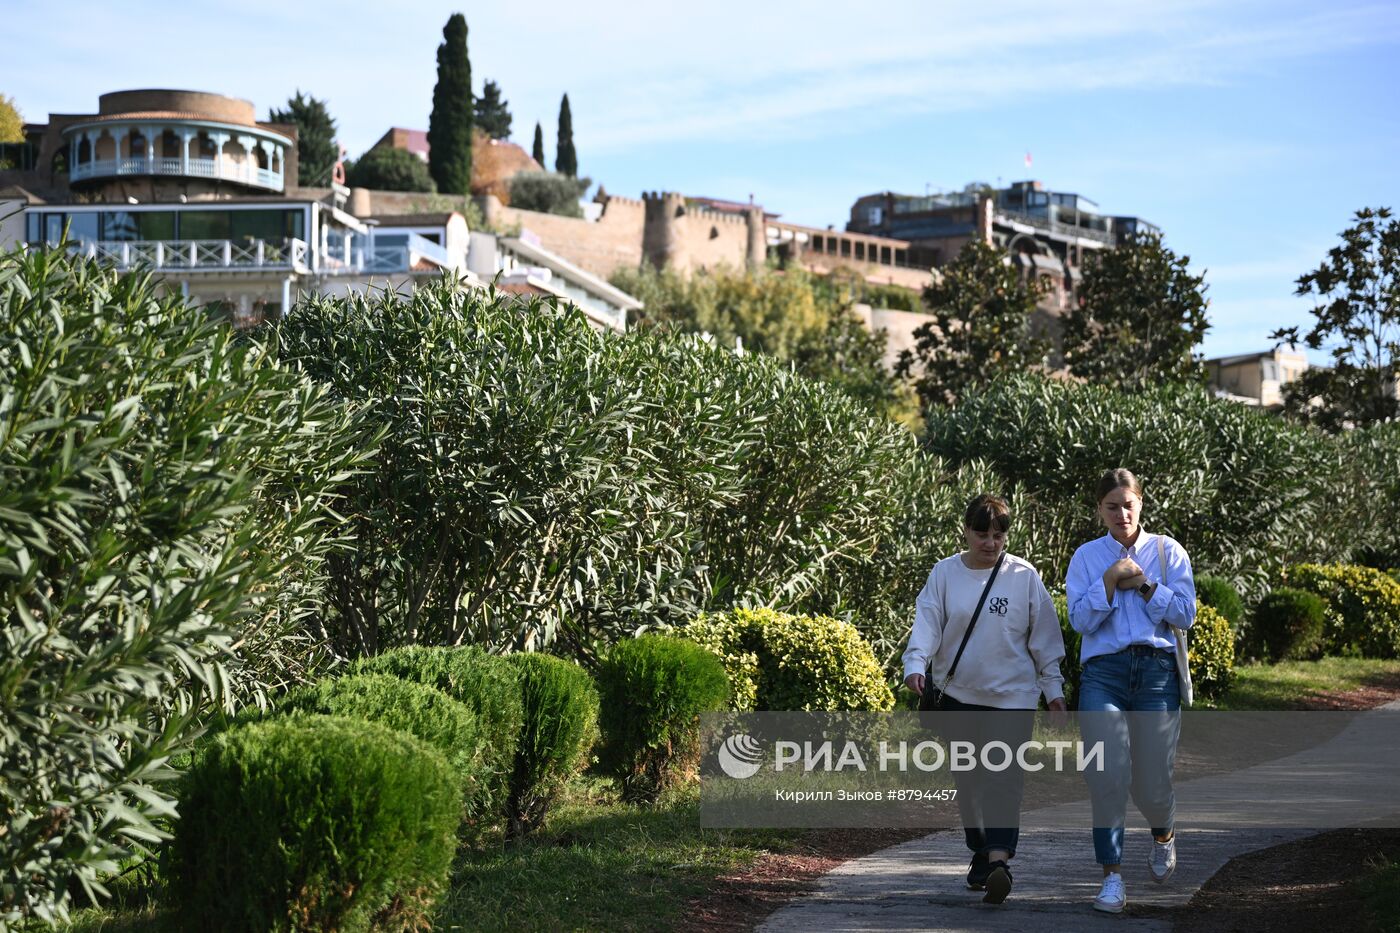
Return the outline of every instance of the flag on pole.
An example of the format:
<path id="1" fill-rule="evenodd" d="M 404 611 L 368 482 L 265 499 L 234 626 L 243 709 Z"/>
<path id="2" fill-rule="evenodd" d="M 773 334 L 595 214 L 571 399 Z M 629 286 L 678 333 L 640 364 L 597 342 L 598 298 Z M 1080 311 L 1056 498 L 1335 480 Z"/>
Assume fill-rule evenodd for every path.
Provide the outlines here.
<path id="1" fill-rule="evenodd" d="M 1032 164 L 1032 156 L 1030 152 L 1031 151 L 1027 151 L 1024 158 L 1024 164 L 1027 169 L 1031 168 Z"/>

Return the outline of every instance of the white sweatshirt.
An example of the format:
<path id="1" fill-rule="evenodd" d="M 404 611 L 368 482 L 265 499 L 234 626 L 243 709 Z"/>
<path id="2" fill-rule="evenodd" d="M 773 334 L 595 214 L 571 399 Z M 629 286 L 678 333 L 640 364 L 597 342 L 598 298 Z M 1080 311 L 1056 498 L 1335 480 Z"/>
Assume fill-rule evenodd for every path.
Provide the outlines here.
<path id="1" fill-rule="evenodd" d="M 1063 696 L 1060 663 L 1066 653 L 1055 607 L 1035 568 L 1023 559 L 1007 554 L 946 693 L 960 702 L 1003 709 L 1032 709 L 1042 693 L 1048 703 Z M 932 687 L 942 685 L 991 570 L 969 570 L 959 553 L 936 563 L 916 601 L 915 618 L 903 660 L 906 681 L 911 674 L 925 674 L 932 658 Z"/>

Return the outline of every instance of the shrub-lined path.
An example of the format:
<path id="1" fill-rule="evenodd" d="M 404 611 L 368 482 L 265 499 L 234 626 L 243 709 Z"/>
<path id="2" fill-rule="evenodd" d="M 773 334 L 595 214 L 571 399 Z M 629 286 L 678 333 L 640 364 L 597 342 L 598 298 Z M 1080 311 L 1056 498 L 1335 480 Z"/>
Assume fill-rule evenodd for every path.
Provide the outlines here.
<path id="1" fill-rule="evenodd" d="M 1185 907 L 1201 886 L 1233 857 L 1312 834 L 1306 829 L 1191 830 L 1191 811 L 1229 813 L 1233 802 L 1245 798 L 1273 800 L 1284 814 L 1292 802 L 1323 791 L 1343 796 L 1348 788 L 1391 782 L 1400 765 L 1400 746 L 1377 733 L 1377 720 L 1362 716 L 1329 742 L 1296 754 L 1239 771 L 1182 782 L 1178 787 L 1179 809 L 1178 869 L 1167 885 L 1152 883 L 1147 870 L 1148 834 L 1145 829 L 1128 830 L 1124 866 L 1129 908 L 1117 918 L 1091 910 L 1101 876 L 1093 861 L 1086 804 L 1062 805 L 1084 812 L 1083 830 L 1027 830 L 1012 865 L 1016 885 L 1009 900 L 998 908 L 982 904 L 980 892 L 967 891 L 963 882 L 968 856 L 960 831 L 942 831 L 850 861 L 821 878 L 817 891 L 775 912 L 759 929 L 767 933 L 815 930 L 1059 931 L 1084 929 L 1095 923 L 1114 923 L 1114 929 L 1169 932 L 1173 922 L 1164 909 Z M 1369 748 L 1369 768 L 1339 775 L 1331 763 L 1342 746 Z M 1043 811 L 1030 811 L 1022 821 L 1033 826 Z M 1400 700 L 1382 708 L 1400 711 Z"/>

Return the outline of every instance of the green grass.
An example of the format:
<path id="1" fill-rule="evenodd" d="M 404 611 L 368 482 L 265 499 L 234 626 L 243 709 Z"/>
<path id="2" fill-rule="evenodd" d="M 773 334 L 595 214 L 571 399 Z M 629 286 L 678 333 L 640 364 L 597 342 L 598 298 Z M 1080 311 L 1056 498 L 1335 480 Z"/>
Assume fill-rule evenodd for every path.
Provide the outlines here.
<path id="1" fill-rule="evenodd" d="M 1400 863 L 1387 861 L 1377 867 L 1376 871 L 1359 882 L 1360 893 L 1364 900 L 1373 928 L 1388 933 L 1400 933 Z"/>
<path id="2" fill-rule="evenodd" d="M 1227 695 L 1213 704 L 1214 708 L 1233 710 L 1286 710 L 1307 708 L 1307 697 L 1325 692 L 1342 692 L 1400 677 L 1400 661 L 1332 657 L 1314 661 L 1292 661 L 1269 665 L 1257 664 L 1237 667 Z"/>
<path id="3" fill-rule="evenodd" d="M 693 784 L 673 791 L 652 808 L 621 805 L 610 782 L 587 778 L 572 786 L 569 798 L 556 807 L 541 830 L 523 842 L 464 852 L 458 859 L 451 893 L 440 902 L 434 930 L 666 930 L 682 925 L 686 900 L 703 892 L 715 877 L 746 865 L 765 852 L 791 849 L 802 833 L 790 830 L 719 830 L 699 828 L 699 787 Z"/>

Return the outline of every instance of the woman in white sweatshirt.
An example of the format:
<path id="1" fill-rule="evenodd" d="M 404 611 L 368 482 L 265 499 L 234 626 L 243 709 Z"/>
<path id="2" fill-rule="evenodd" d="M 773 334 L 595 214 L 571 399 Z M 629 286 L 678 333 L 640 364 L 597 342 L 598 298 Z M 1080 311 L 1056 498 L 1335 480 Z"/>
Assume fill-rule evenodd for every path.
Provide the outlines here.
<path id="1" fill-rule="evenodd" d="M 1030 739 L 1036 705 L 1042 694 L 1051 710 L 1065 710 L 1060 663 L 1066 653 L 1055 607 L 1036 569 L 1026 561 L 1004 552 L 1011 522 L 1008 506 L 1000 497 L 983 494 L 970 501 L 964 516 L 966 550 L 937 562 L 917 598 L 915 618 L 903 660 L 906 685 L 926 701 L 925 690 L 942 690 L 941 711 L 985 714 L 942 717 L 947 741 L 1006 742 L 1013 750 Z M 1000 771 L 954 771 L 957 798 L 968 847 L 974 853 L 966 881 L 971 889 L 984 890 L 987 903 L 1002 903 L 1012 887 L 1008 862 L 1015 854 L 1024 775 L 1015 765 Z M 963 648 L 964 636 L 975 613 L 978 617 Z"/>

